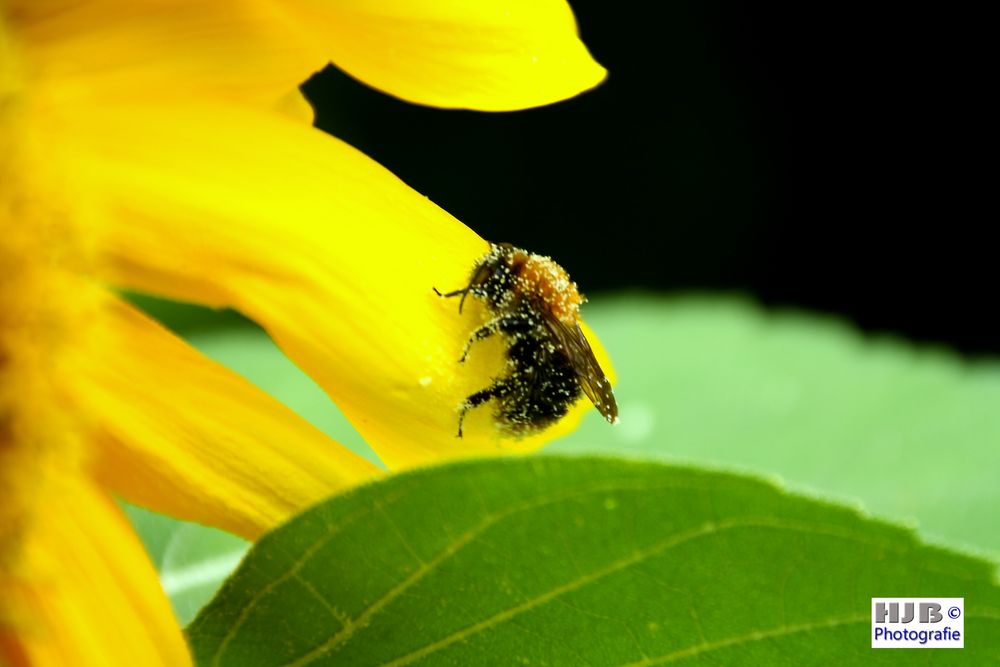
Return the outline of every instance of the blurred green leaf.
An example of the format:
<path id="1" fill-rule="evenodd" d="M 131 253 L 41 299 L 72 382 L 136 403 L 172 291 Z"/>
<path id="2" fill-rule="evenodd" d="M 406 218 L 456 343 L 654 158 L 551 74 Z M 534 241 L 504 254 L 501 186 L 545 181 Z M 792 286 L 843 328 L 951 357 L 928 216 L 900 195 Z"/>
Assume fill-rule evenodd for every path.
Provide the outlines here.
<path id="1" fill-rule="evenodd" d="M 120 295 L 128 301 L 162 323 L 173 331 L 183 335 L 198 331 L 249 325 L 251 321 L 235 311 L 228 309 L 214 309 L 194 304 L 126 291 Z"/>
<path id="2" fill-rule="evenodd" d="M 804 314 L 766 312 L 743 301 L 704 297 L 662 298 L 635 296 L 593 300 L 584 314 L 608 348 L 620 378 L 615 390 L 621 406 L 621 423 L 611 428 L 597 414 L 590 414 L 576 433 L 550 446 L 548 452 L 602 452 L 723 466 L 781 476 L 793 488 L 835 498 L 860 500 L 867 509 L 890 519 L 914 521 L 930 538 L 1000 553 L 1000 364 L 997 360 L 967 361 L 948 351 L 885 337 L 863 336 L 840 321 Z"/>
<path id="3" fill-rule="evenodd" d="M 795 488 L 841 499 L 859 500 L 870 510 L 895 520 L 913 520 L 930 537 L 1000 553 L 1000 492 L 1000 364 L 995 360 L 969 362 L 942 349 L 916 346 L 897 339 L 863 336 L 839 321 L 803 314 L 767 313 L 743 301 L 715 298 L 597 297 L 584 313 L 609 350 L 620 378 L 616 390 L 621 406 L 621 423 L 611 428 L 596 414 L 590 414 L 578 431 L 549 447 L 551 452 L 604 452 L 730 466 L 781 476 Z M 354 451 L 376 460 L 371 450 L 313 381 L 287 360 L 263 333 L 253 328 L 200 329 L 188 336 L 198 348 L 246 376 Z"/>
<path id="4" fill-rule="evenodd" d="M 135 506 L 125 505 L 125 509 L 133 525 L 136 529 L 160 575 L 161 584 L 171 601 L 175 613 L 181 625 L 190 622 L 201 608 L 210 600 L 225 579 L 235 568 L 249 547 L 249 543 L 235 536 L 219 530 L 166 517 Z"/>
<path id="5" fill-rule="evenodd" d="M 752 478 L 651 464 L 599 459 L 530 458 L 463 463 L 397 476 L 322 503 L 261 539 L 223 589 L 188 629 L 198 665 L 317 665 L 496 664 L 613 665 L 637 664 L 756 665 L 912 664 L 912 652 L 871 650 L 870 597 L 885 595 L 965 596 L 967 602 L 964 651 L 922 651 L 926 664 L 987 664 L 1000 660 L 1000 590 L 991 583 L 991 564 L 919 544 L 907 530 L 863 518 L 850 510 L 787 494 Z"/>

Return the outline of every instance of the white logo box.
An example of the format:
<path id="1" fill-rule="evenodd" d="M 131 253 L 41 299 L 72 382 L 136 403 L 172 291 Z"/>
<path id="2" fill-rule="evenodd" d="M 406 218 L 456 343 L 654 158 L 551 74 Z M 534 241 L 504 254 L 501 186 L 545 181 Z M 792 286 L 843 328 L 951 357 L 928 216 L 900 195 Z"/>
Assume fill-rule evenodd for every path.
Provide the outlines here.
<path id="1" fill-rule="evenodd" d="M 964 648 L 964 598 L 904 598 L 880 597 L 872 599 L 872 648 Z"/>

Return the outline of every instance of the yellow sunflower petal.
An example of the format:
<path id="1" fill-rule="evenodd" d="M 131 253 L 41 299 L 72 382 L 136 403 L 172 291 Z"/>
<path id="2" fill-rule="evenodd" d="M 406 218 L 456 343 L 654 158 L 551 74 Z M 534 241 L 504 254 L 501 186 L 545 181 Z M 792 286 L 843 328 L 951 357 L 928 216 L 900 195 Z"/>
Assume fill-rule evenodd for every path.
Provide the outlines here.
<path id="1" fill-rule="evenodd" d="M 7 13 L 26 53 L 32 77 L 53 101 L 65 105 L 112 98 L 136 101 L 211 95 L 268 105 L 331 60 L 352 75 L 377 88 L 407 100 L 430 105 L 498 111 L 542 105 L 570 97 L 597 85 L 606 75 L 579 40 L 573 14 L 564 0 L 533 0 L 464 2 L 435 0 L 376 2 L 349 0 L 303 1 L 146 0 L 140 3 L 117 0 L 94 0 L 82 3 L 69 0 L 13 1 Z"/>
<path id="2" fill-rule="evenodd" d="M 109 498 L 83 478 L 68 478 L 49 485 L 45 512 L 27 531 L 18 561 L 0 580 L 0 662 L 36 667 L 161 665 L 174 667 L 191 663 L 179 628 L 143 548 L 119 510 Z"/>
<path id="3" fill-rule="evenodd" d="M 310 125 L 314 122 L 315 114 L 313 107 L 305 97 L 300 90 L 296 89 L 287 93 L 278 99 L 275 105 L 275 109 L 289 117 L 304 123 Z"/>
<path id="4" fill-rule="evenodd" d="M 408 101 L 442 107 L 500 111 L 538 106 L 571 97 L 600 83 L 606 74 L 579 39 L 573 14 L 565 0 L 319 0 L 295 0 L 285 3 L 289 16 L 297 19 L 301 33 L 343 70 L 372 86 Z"/>
<path id="5" fill-rule="evenodd" d="M 586 406 L 582 403 L 558 426 L 536 437 L 519 440 L 501 439 L 491 425 L 488 407 L 470 412 L 465 438 L 457 439 L 457 406 L 466 396 L 483 387 L 502 369 L 501 349 L 496 339 L 480 344 L 464 365 L 457 362 L 467 337 L 486 317 L 478 303 L 469 302 L 461 315 L 454 301 L 437 298 L 431 288 L 454 289 L 465 285 L 472 265 L 489 247 L 477 235 L 363 155 L 332 137 L 280 118 L 239 109 L 207 108 L 106 111 L 86 121 L 87 132 L 76 137 L 94 142 L 77 154 L 77 173 L 88 175 L 88 189 L 104 200 L 109 224 L 104 244 L 110 260 L 112 281 L 176 298 L 237 307 L 263 325 L 282 348 L 328 392 L 390 469 L 473 453 L 496 453 L 505 449 L 528 450 L 573 427 Z M 600 362 L 608 363 L 601 347 L 592 339 Z"/>
<path id="6" fill-rule="evenodd" d="M 133 502 L 167 514 L 219 527 L 251 539 L 287 518 L 291 514 L 339 490 L 380 474 L 375 466 L 326 437 L 288 409 L 237 375 L 208 359 L 152 321 L 121 302 L 111 302 L 107 318 L 110 323 L 106 344 L 71 374 L 74 396 L 98 422 L 96 474 L 103 483 Z"/>
<path id="7" fill-rule="evenodd" d="M 316 52 L 289 22 L 281 2 L 220 0 L 145 0 L 138 2 L 123 0 L 15 0 L 7 0 L 10 27 L 16 33 L 36 95 L 71 109 L 80 104 L 100 104 L 112 99 L 149 100 L 219 97 L 268 107 L 327 63 L 327 58 Z"/>

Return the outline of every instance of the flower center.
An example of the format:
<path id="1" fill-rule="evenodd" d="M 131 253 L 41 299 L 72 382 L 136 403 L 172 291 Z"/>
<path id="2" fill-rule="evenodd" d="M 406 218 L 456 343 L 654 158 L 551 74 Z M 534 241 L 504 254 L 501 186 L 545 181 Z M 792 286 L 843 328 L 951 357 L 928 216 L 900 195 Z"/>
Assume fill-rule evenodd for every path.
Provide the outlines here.
<path id="1" fill-rule="evenodd" d="M 18 75 L 17 50 L 0 11 L 0 268 L 0 468 L 0 579 L 18 559 L 23 532 L 29 528 L 50 484 L 66 471 L 76 472 L 80 464 L 80 427 L 71 413 L 64 409 L 59 382 L 71 355 L 81 353 L 77 340 L 88 340 L 80 334 L 91 327 L 88 306 L 90 289 L 81 277 L 81 268 L 88 265 L 72 208 L 52 196 L 60 192 L 57 157 L 37 148 L 30 114 L 26 113 L 26 92 Z"/>

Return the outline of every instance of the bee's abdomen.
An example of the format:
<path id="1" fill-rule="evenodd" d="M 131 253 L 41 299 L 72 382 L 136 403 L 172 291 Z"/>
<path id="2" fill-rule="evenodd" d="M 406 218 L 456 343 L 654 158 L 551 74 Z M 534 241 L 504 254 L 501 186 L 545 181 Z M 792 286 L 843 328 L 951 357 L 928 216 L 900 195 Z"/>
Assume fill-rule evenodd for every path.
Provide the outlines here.
<path id="1" fill-rule="evenodd" d="M 511 342 L 507 355 L 510 362 L 510 371 L 505 381 L 513 384 L 512 391 L 501 398 L 498 408 L 498 418 L 512 430 L 533 429 L 555 422 L 566 414 L 571 406 L 582 394 L 576 372 L 565 354 L 548 335 L 539 335 L 523 336 Z"/>

